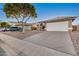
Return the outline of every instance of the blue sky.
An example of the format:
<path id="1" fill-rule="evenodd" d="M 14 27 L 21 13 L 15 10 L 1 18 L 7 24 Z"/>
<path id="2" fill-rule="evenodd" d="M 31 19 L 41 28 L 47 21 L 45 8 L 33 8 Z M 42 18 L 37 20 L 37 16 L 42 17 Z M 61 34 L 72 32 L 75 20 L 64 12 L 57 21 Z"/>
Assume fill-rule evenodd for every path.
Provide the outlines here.
<path id="1" fill-rule="evenodd" d="M 39 21 L 45 20 L 57 17 L 62 16 L 79 16 L 79 4 L 77 3 L 33 3 L 33 4 L 36 8 L 38 17 L 37 17 L 35 21 L 34 21 L 31 19 L 27 22 L 35 22 L 36 20 L 36 22 Z M 9 18 L 11 19 L 7 18 L 6 17 L 6 16 L 2 9 L 3 9 L 3 5 L 5 4 L 0 4 L 0 21 L 16 21 L 16 19 L 13 19 Z M 72 23 L 76 24 L 79 24 L 79 18 L 78 18 Z"/>

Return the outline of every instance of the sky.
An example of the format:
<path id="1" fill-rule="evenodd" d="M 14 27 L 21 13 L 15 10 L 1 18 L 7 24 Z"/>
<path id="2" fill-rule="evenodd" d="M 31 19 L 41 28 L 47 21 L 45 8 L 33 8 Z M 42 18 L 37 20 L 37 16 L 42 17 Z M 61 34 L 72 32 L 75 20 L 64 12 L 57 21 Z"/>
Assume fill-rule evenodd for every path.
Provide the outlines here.
<path id="1" fill-rule="evenodd" d="M 69 16 L 79 16 L 79 3 L 33 3 L 34 7 L 35 6 L 37 14 L 37 15 L 38 16 L 35 20 L 31 19 L 27 22 L 36 22 L 45 20 L 52 19 L 56 17 Z M 16 21 L 16 19 L 7 18 L 5 12 L 3 12 L 3 6 L 5 5 L 0 3 L 0 21 Z M 78 18 L 72 23 L 75 24 L 79 24 L 79 18 Z"/>

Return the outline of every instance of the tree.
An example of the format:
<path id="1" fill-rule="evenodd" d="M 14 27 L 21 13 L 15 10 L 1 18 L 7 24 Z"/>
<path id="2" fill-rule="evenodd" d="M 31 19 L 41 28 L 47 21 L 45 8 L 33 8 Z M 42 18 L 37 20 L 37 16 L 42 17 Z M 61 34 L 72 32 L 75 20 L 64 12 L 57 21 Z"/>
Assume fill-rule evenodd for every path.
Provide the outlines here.
<path id="1" fill-rule="evenodd" d="M 3 9 L 6 14 L 7 17 L 9 18 L 9 17 L 13 18 L 17 18 L 16 19 L 19 24 L 21 21 L 22 25 L 22 30 L 24 28 L 24 24 L 31 18 L 36 18 L 37 16 L 36 12 L 36 8 L 34 7 L 35 6 L 29 3 L 18 3 L 20 4 L 16 3 L 7 3 L 5 4 Z"/>
<path id="2" fill-rule="evenodd" d="M 7 27 L 8 28 L 11 26 L 6 22 L 1 22 L 0 25 L 0 27 L 5 28 L 5 31 Z"/>

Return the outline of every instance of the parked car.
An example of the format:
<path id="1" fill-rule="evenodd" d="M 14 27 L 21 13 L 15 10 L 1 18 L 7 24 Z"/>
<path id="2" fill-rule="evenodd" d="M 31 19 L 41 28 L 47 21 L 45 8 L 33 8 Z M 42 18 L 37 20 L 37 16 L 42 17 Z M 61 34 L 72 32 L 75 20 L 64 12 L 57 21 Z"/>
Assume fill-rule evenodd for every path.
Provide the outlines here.
<path id="1" fill-rule="evenodd" d="M 3 31 L 4 29 L 5 28 L 0 28 L 0 31 Z"/>
<path id="2" fill-rule="evenodd" d="M 8 30 L 13 31 L 22 31 L 22 28 L 18 27 L 10 27 L 10 29 Z"/>

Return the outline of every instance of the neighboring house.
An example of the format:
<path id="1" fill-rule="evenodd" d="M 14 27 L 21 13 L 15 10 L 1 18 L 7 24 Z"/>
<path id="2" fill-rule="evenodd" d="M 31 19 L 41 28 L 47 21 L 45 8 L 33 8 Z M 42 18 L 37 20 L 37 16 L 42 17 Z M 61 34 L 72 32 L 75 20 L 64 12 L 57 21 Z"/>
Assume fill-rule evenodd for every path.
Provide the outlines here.
<path id="1" fill-rule="evenodd" d="M 73 21 L 78 17 L 71 16 L 73 17 L 59 17 L 52 19 L 39 22 L 40 24 L 44 24 L 45 26 L 45 28 L 43 28 L 47 31 L 70 31 L 68 30 L 72 31 L 72 21 Z"/>

